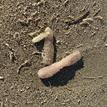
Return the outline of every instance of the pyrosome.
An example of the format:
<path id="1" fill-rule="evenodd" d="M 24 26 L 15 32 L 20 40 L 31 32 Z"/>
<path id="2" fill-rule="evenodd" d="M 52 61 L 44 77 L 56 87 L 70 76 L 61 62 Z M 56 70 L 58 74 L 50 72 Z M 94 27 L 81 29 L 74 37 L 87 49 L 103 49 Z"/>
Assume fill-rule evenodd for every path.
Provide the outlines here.
<path id="1" fill-rule="evenodd" d="M 53 41 L 54 43 L 53 32 L 49 27 L 45 29 L 45 32 L 48 32 L 49 36 L 46 37 L 44 41 L 43 53 L 42 55 L 43 61 L 41 62 L 45 65 L 49 65 L 53 63 L 54 59 L 54 45 Z"/>
<path id="2" fill-rule="evenodd" d="M 46 27 L 45 31 L 41 33 L 37 36 L 32 39 L 32 42 L 35 43 L 39 42 L 44 39 L 44 44 L 42 56 L 43 60 L 42 63 L 45 65 L 49 65 L 53 63 L 54 59 L 54 45 L 53 41 L 54 43 L 53 31 L 50 29 L 52 28 Z"/>
<path id="3" fill-rule="evenodd" d="M 60 71 L 61 73 L 61 69 L 65 67 L 70 66 L 74 64 L 81 59 L 81 55 L 82 56 L 80 51 L 79 50 L 75 50 L 73 53 L 67 56 L 61 60 L 50 65 L 40 69 L 38 72 L 38 77 L 42 79 L 50 78 L 51 77 Z"/>

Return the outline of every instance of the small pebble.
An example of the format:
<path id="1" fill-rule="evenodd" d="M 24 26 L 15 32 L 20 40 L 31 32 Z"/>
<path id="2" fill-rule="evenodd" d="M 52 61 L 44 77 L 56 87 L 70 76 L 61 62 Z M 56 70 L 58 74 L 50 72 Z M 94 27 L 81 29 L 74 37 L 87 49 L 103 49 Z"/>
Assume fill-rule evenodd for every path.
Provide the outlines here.
<path id="1" fill-rule="evenodd" d="M 60 103 L 63 105 L 67 104 L 63 102 L 64 103 Z"/>
<path id="2" fill-rule="evenodd" d="M 58 99 L 58 96 L 56 96 L 54 100 L 55 101 L 59 100 Z"/>
<path id="3" fill-rule="evenodd" d="M 56 44 L 60 44 L 62 42 L 60 40 L 56 40 Z"/>
<path id="4" fill-rule="evenodd" d="M 79 98 L 78 100 L 78 104 L 80 104 L 81 100 Z"/>
<path id="5" fill-rule="evenodd" d="M 2 7 L 4 6 L 0 6 L 0 9 L 4 8 Z"/>
<path id="6" fill-rule="evenodd" d="M 4 80 L 4 77 L 2 76 L 0 76 L 0 80 Z"/>
<path id="7" fill-rule="evenodd" d="M 106 42 L 105 47 L 107 47 L 107 43 Z"/>
<path id="8" fill-rule="evenodd" d="M 31 17 L 33 17 L 37 15 L 39 13 L 36 11 L 32 13 L 31 12 Z"/>

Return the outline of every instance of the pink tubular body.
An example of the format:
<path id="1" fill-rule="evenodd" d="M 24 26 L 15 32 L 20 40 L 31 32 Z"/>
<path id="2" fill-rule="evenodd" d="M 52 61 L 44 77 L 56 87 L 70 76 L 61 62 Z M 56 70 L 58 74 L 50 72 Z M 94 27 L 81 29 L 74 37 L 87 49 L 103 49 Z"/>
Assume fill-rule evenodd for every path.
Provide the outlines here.
<path id="1" fill-rule="evenodd" d="M 68 66 L 72 65 L 81 59 L 81 55 L 80 51 L 76 50 L 78 51 L 75 51 L 71 54 L 67 56 L 61 60 L 55 63 L 53 63 L 53 64 L 46 67 L 42 68 L 38 71 L 38 74 L 39 78 L 43 79 L 51 77 L 56 74 L 56 73 L 60 71 L 60 69 L 61 69 Z"/>

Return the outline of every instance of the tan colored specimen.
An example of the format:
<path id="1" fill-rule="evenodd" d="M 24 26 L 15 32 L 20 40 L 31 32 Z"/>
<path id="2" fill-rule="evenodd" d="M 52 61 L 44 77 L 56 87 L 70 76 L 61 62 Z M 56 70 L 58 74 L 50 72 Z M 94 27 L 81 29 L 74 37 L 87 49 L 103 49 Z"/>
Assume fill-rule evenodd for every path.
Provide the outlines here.
<path id="1" fill-rule="evenodd" d="M 38 71 L 38 77 L 42 79 L 43 79 L 51 77 L 60 71 L 62 68 L 72 65 L 81 59 L 81 55 L 80 51 L 77 50 L 75 51 L 71 54 L 64 58 L 58 62 L 54 63 L 51 65 L 43 68 Z"/>
<path id="2" fill-rule="evenodd" d="M 35 43 L 39 42 L 44 39 L 44 44 L 42 56 L 43 60 L 42 63 L 45 65 L 49 65 L 53 63 L 54 57 L 54 46 L 53 42 L 54 40 L 53 36 L 53 32 L 48 26 L 43 33 L 41 33 L 36 37 L 32 39 L 32 42 Z"/>
<path id="3" fill-rule="evenodd" d="M 41 62 L 45 65 L 49 65 L 53 63 L 54 57 L 54 46 L 53 42 L 54 40 L 53 36 L 53 32 L 50 28 L 46 28 L 45 31 L 50 32 L 48 34 L 50 35 L 46 37 L 44 41 L 43 53 L 42 55 L 43 61 Z"/>

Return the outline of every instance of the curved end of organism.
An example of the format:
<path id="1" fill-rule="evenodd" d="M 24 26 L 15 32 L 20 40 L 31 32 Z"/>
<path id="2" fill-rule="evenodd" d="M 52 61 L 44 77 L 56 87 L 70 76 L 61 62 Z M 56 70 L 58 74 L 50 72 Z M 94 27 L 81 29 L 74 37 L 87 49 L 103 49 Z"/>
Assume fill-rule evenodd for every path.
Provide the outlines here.
<path id="1" fill-rule="evenodd" d="M 72 62 L 73 60 L 72 65 L 79 61 L 81 59 L 82 55 L 81 51 L 79 50 L 74 50 L 72 54 L 71 53 L 72 57 Z"/>
<path id="2" fill-rule="evenodd" d="M 51 65 L 40 69 L 37 74 L 39 75 L 37 76 L 41 79 L 46 79 L 53 76 L 53 72 L 51 71 L 54 71 L 54 67 Z"/>
<path id="3" fill-rule="evenodd" d="M 40 33 L 40 34 L 32 39 L 32 43 L 36 43 L 39 42 L 45 38 L 47 38 L 49 36 L 53 36 L 53 31 L 48 27 L 47 27 L 44 32 Z"/>
<path id="4" fill-rule="evenodd" d="M 48 26 L 45 30 L 45 31 L 49 36 L 53 36 L 53 32 Z"/>
<path id="5" fill-rule="evenodd" d="M 80 51 L 79 50 L 75 50 L 73 53 L 67 56 L 61 60 L 50 65 L 46 67 L 42 68 L 38 71 L 38 77 L 42 79 L 50 78 L 51 77 L 60 71 L 61 73 L 61 69 L 63 69 L 65 67 L 70 66 L 74 64 L 80 60 L 82 56 Z"/>
<path id="6" fill-rule="evenodd" d="M 39 72 L 37 74 L 40 79 L 45 79 L 49 77 L 49 74 L 45 74 L 47 73 L 41 71 L 40 69 Z"/>

